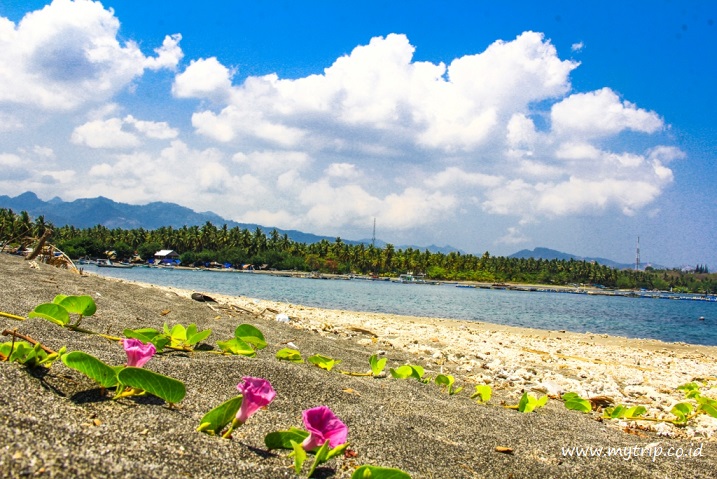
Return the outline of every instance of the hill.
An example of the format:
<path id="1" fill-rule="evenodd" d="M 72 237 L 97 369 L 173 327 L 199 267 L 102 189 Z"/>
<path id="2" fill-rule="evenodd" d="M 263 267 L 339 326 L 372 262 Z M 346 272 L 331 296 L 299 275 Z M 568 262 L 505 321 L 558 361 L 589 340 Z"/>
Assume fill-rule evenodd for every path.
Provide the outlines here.
<path id="1" fill-rule="evenodd" d="M 555 259 L 558 260 L 570 260 L 594 262 L 606 266 L 617 269 L 634 269 L 635 264 L 620 263 L 609 259 L 597 257 L 583 257 L 543 247 L 536 247 L 533 251 L 525 249 L 517 252 L 509 256 L 509 258 L 529 258 L 549 260 Z M 641 268 L 651 266 L 656 269 L 667 269 L 663 266 L 645 263 L 641 265 Z"/>
<path id="2" fill-rule="evenodd" d="M 26 192 L 15 197 L 0 194 L 0 208 L 9 208 L 16 212 L 25 211 L 32 217 L 44 216 L 47 221 L 59 226 L 70 225 L 80 228 L 90 228 L 97 225 L 102 225 L 108 228 L 134 229 L 141 228 L 151 230 L 163 227 L 181 228 L 185 226 L 203 226 L 207 221 L 217 226 L 225 224 L 230 228 L 236 227 L 252 230 L 259 228 L 266 232 L 276 229 L 281 235 L 285 234 L 293 241 L 310 244 L 326 240 L 334 243 L 336 237 L 317 235 L 296 230 L 286 230 L 254 224 L 240 223 L 225 219 L 213 212 L 197 212 L 174 203 L 162 202 L 154 202 L 143 205 L 133 205 L 119 202 L 103 197 L 79 199 L 67 203 L 58 197 L 43 202 L 34 192 Z M 450 246 L 439 247 L 433 245 L 425 247 L 396 245 L 397 250 L 410 248 L 445 253 L 459 250 Z M 371 240 L 341 240 L 348 244 L 371 244 Z M 376 246 L 387 244 L 382 241 L 376 240 Z"/>

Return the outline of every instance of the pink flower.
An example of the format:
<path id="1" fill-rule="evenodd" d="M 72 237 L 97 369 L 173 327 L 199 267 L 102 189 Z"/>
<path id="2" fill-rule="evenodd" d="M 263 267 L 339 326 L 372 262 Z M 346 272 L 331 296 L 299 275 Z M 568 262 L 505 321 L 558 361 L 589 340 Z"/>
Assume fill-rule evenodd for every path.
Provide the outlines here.
<path id="1" fill-rule="evenodd" d="M 244 377 L 241 383 L 237 384 L 237 389 L 242 393 L 243 397 L 241 406 L 236 416 L 236 420 L 242 424 L 246 422 L 250 416 L 260 409 L 270 404 L 276 395 L 276 391 L 272 387 L 269 381 L 265 379 L 250 377 Z"/>
<path id="2" fill-rule="evenodd" d="M 124 339 L 123 344 L 127 357 L 127 366 L 142 367 L 156 352 L 155 346 L 151 343 L 144 344 L 139 339 Z"/>
<path id="3" fill-rule="evenodd" d="M 328 440 L 331 449 L 347 442 L 348 427 L 326 406 L 320 406 L 303 411 L 303 422 L 310 435 L 303 441 L 302 446 L 304 450 L 311 451 L 321 446 Z"/>

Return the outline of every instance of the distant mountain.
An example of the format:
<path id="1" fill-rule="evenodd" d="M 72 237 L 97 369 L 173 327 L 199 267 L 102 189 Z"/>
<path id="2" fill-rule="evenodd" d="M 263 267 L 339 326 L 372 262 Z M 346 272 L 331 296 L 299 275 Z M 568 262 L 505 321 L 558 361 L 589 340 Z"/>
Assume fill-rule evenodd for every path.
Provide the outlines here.
<path id="1" fill-rule="evenodd" d="M 532 251 L 525 249 L 517 252 L 509 256 L 509 258 L 529 258 L 549 260 L 555 259 L 558 260 L 570 260 L 594 262 L 611 268 L 620 269 L 634 269 L 634 264 L 621 263 L 608 259 L 596 257 L 595 258 L 578 256 L 542 247 L 537 247 Z M 651 266 L 656 269 L 667 269 L 664 266 L 645 263 L 641 265 L 641 268 Z"/>
<path id="2" fill-rule="evenodd" d="M 13 198 L 5 195 L 0 196 L 0 208 L 9 208 L 16 212 L 25 211 L 33 218 L 42 215 L 47 221 L 59 226 L 70 225 L 80 228 L 88 228 L 98 225 L 102 225 L 108 228 L 118 228 L 127 229 L 142 228 L 150 230 L 165 227 L 180 228 L 184 226 L 203 226 L 207 221 L 217 226 L 226 225 L 230 228 L 236 227 L 252 230 L 260 227 L 266 234 L 275 228 L 254 224 L 240 223 L 225 219 L 212 212 L 197 212 L 173 203 L 161 202 L 154 202 L 144 205 L 133 205 L 116 202 L 104 197 L 77 200 L 66 202 L 57 197 L 46 202 L 38 198 L 35 193 L 27 192 Z M 275 229 L 282 235 L 286 234 L 293 241 L 309 244 L 326 240 L 334 243 L 336 237 L 316 235 L 295 230 Z M 433 246 L 412 248 L 422 250 L 427 249 L 432 252 L 459 251 L 451 246 L 439 247 Z M 371 244 L 371 240 L 354 241 L 342 239 L 345 244 Z M 386 243 L 376 239 L 376 246 Z M 396 246 L 397 249 L 405 249 L 409 246 Z"/>

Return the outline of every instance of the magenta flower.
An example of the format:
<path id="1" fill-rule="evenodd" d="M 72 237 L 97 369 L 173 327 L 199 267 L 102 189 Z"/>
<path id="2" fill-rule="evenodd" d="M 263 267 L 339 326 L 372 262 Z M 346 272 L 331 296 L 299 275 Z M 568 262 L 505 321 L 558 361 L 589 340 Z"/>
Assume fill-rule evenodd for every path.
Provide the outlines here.
<path id="1" fill-rule="evenodd" d="M 269 381 L 265 379 L 252 377 L 244 377 L 241 383 L 236 386 L 243 396 L 241 407 L 236 415 L 236 419 L 240 424 L 244 424 L 248 419 L 252 415 L 261 408 L 265 407 L 272 402 L 276 395 L 276 391 L 272 387 Z"/>
<path id="2" fill-rule="evenodd" d="M 311 451 L 321 446 L 328 440 L 331 449 L 347 442 L 348 427 L 339 419 L 334 414 L 327 406 L 321 406 L 303 411 L 303 422 L 310 435 L 303 441 L 302 446 L 304 450 Z"/>
<path id="3" fill-rule="evenodd" d="M 144 344 L 143 342 L 137 339 L 124 339 L 123 344 L 127 357 L 127 366 L 142 367 L 156 352 L 155 346 L 151 343 Z"/>

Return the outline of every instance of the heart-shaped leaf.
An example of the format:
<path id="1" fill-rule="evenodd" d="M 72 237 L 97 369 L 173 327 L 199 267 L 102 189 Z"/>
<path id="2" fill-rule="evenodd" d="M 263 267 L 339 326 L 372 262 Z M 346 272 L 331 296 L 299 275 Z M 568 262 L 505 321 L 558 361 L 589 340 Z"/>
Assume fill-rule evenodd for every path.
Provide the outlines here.
<path id="1" fill-rule="evenodd" d="M 117 377 L 118 381 L 124 386 L 142 390 L 163 399 L 169 403 L 174 404 L 180 402 L 186 394 L 186 389 L 184 383 L 175 379 L 142 368 L 130 367 L 126 367 L 118 372 Z"/>
<path id="2" fill-rule="evenodd" d="M 581 398 L 577 393 L 571 392 L 566 392 L 562 397 L 564 404 L 567 409 L 574 410 L 587 413 L 592 411 L 592 405 L 589 400 Z"/>
<path id="3" fill-rule="evenodd" d="M 235 417 L 240 408 L 243 401 L 242 394 L 226 401 L 208 412 L 202 417 L 198 431 L 204 432 L 213 435 L 219 434 Z"/>
<path id="4" fill-rule="evenodd" d="M 307 454 L 300 443 L 298 443 L 292 440 L 290 443 L 292 448 L 294 452 L 294 463 L 295 471 L 296 475 L 300 475 L 303 464 L 307 458 Z M 307 477 L 311 477 L 310 473 Z"/>
<path id="5" fill-rule="evenodd" d="M 263 349 L 268 345 L 261 331 L 255 327 L 249 324 L 240 324 L 236 329 L 234 334 L 236 338 L 238 338 L 249 344 L 253 345 L 257 349 Z"/>
<path id="6" fill-rule="evenodd" d="M 79 315 L 85 317 L 94 315 L 96 311 L 96 305 L 92 297 L 87 295 L 80 296 L 64 296 L 61 300 L 57 301 L 57 296 L 54 302 L 66 308 L 69 313 Z"/>
<path id="7" fill-rule="evenodd" d="M 475 392 L 471 395 L 471 399 L 476 399 L 482 402 L 488 402 L 492 395 L 492 388 L 488 385 L 485 384 L 481 385 L 475 385 Z"/>
<path id="8" fill-rule="evenodd" d="M 276 353 L 276 358 L 280 360 L 285 360 L 296 363 L 302 363 L 304 362 L 299 351 L 294 349 L 287 348 L 283 348 Z"/>
<path id="9" fill-rule="evenodd" d="M 101 387 L 108 388 L 115 387 L 118 383 L 117 374 L 117 370 L 91 355 L 81 351 L 74 351 L 69 353 L 62 355 L 61 360 L 65 365 L 86 375 L 98 383 Z"/>
<path id="10" fill-rule="evenodd" d="M 291 428 L 288 430 L 278 431 L 267 434 L 264 440 L 267 449 L 292 449 L 291 441 L 302 443 L 310 435 L 307 431 L 295 428 Z"/>
<path id="11" fill-rule="evenodd" d="M 378 359 L 378 356 L 374 354 L 369 359 L 369 361 L 373 377 L 374 376 L 379 376 L 383 371 L 387 362 L 387 358 Z"/>
<path id="12" fill-rule="evenodd" d="M 224 352 L 237 355 L 241 355 L 251 357 L 255 357 L 256 353 L 254 349 L 248 344 L 242 340 L 238 338 L 234 338 L 229 340 L 223 341 L 217 341 L 217 344 Z"/>
<path id="13" fill-rule="evenodd" d="M 64 326 L 68 324 L 70 320 L 69 313 L 63 306 L 53 303 L 45 303 L 37 306 L 27 316 L 31 318 L 42 318 L 59 325 Z"/>
<path id="14" fill-rule="evenodd" d="M 380 467 L 368 465 L 362 465 L 354 471 L 350 479 L 411 479 L 410 475 L 403 471 L 398 469 Z"/>
<path id="15" fill-rule="evenodd" d="M 332 358 L 317 354 L 308 358 L 306 361 L 328 371 L 331 371 L 333 367 L 337 364 L 341 362 L 340 360 L 336 360 Z"/>

